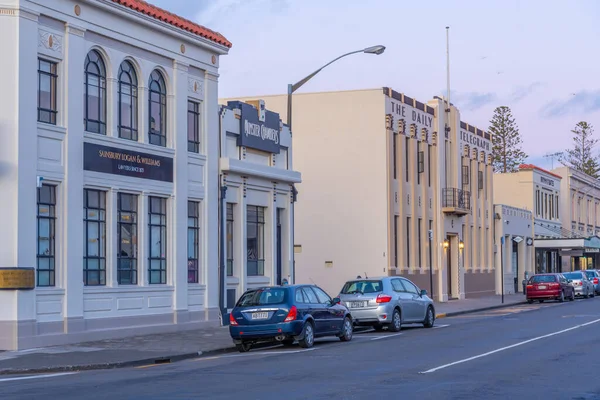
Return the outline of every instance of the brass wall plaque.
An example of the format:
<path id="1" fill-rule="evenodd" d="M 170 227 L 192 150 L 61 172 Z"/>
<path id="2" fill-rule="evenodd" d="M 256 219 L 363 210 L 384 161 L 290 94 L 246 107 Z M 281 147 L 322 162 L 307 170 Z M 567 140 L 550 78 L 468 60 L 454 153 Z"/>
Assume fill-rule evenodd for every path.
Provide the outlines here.
<path id="1" fill-rule="evenodd" d="M 35 288 L 35 272 L 34 268 L 0 268 L 0 290 L 31 290 Z"/>

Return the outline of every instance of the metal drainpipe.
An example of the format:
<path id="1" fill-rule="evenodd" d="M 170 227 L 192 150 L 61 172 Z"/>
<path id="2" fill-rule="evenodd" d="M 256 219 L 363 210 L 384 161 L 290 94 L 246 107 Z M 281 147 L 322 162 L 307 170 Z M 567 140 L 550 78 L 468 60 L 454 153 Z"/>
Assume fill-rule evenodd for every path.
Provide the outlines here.
<path id="1" fill-rule="evenodd" d="M 229 319 L 225 302 L 225 297 L 226 293 L 225 288 L 225 280 L 226 270 L 225 261 L 226 241 L 224 240 L 225 230 L 224 226 L 225 218 L 224 214 L 225 208 L 227 186 L 223 185 L 223 176 L 219 172 L 219 188 L 220 196 L 219 214 L 220 218 L 218 230 L 219 234 L 220 261 L 219 270 L 219 305 L 221 321 L 222 326 L 229 326 Z M 219 150 L 218 154 L 219 162 L 222 155 L 223 126 L 222 121 L 226 109 L 223 106 L 219 113 Z"/>

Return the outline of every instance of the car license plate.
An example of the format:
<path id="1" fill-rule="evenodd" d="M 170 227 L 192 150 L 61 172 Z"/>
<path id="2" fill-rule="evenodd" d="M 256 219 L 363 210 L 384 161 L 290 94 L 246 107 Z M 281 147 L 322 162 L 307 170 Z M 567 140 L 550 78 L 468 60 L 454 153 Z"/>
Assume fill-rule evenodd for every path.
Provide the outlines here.
<path id="1" fill-rule="evenodd" d="M 539 284 L 538 289 L 542 290 L 547 288 L 547 286 L 545 285 L 540 285 Z"/>
<path id="2" fill-rule="evenodd" d="M 365 302 L 350 302 L 351 308 L 361 308 L 365 307 Z"/>
<path id="3" fill-rule="evenodd" d="M 267 319 L 268 317 L 268 312 L 256 312 L 252 314 L 252 319 L 254 320 Z"/>

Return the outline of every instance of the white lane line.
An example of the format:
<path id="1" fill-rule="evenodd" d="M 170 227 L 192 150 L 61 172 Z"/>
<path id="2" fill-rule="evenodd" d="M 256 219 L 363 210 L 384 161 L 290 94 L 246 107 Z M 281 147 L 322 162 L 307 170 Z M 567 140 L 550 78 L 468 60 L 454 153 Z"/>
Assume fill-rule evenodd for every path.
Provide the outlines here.
<path id="1" fill-rule="evenodd" d="M 443 328 L 450 326 L 451 325 L 447 324 L 445 325 L 437 325 L 432 328 L 436 329 Z"/>
<path id="2" fill-rule="evenodd" d="M 16 381 L 23 380 L 35 379 L 50 378 L 68 375 L 76 374 L 79 372 L 68 372 L 64 373 L 48 374 L 29 376 L 22 377 L 6 378 L 0 379 L 0 382 Z"/>
<path id="3" fill-rule="evenodd" d="M 457 361 L 437 367 L 430 369 L 426 371 L 418 372 L 421 374 L 425 374 L 430 373 L 446 368 L 481 358 L 510 349 L 543 339 L 558 335 L 577 329 L 600 322 L 600 318 L 592 321 L 559 331 L 537 337 L 524 341 L 508 346 L 504 347 L 485 353 Z"/>
<path id="4" fill-rule="evenodd" d="M 397 334 L 392 334 L 384 336 L 380 336 L 369 339 L 372 341 L 377 340 L 388 338 L 389 338 L 401 335 L 404 333 L 395 333 Z"/>

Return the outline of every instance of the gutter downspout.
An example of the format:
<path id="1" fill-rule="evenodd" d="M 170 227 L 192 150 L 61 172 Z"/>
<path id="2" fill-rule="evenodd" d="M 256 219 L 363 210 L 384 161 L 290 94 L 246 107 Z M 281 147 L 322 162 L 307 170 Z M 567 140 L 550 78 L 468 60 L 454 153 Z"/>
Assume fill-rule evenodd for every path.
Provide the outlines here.
<path id="1" fill-rule="evenodd" d="M 220 260 L 219 265 L 219 307 L 222 326 L 229 326 L 229 318 L 225 302 L 226 291 L 225 286 L 226 267 L 225 263 L 226 241 L 224 236 L 226 231 L 225 226 L 225 222 L 226 218 L 224 217 L 227 187 L 225 179 L 220 171 L 220 160 L 222 156 L 223 125 L 222 121 L 225 114 L 225 107 L 223 106 L 219 112 L 219 167 L 219 198 L 220 202 L 219 209 L 219 229 L 218 227 L 219 237 Z"/>

